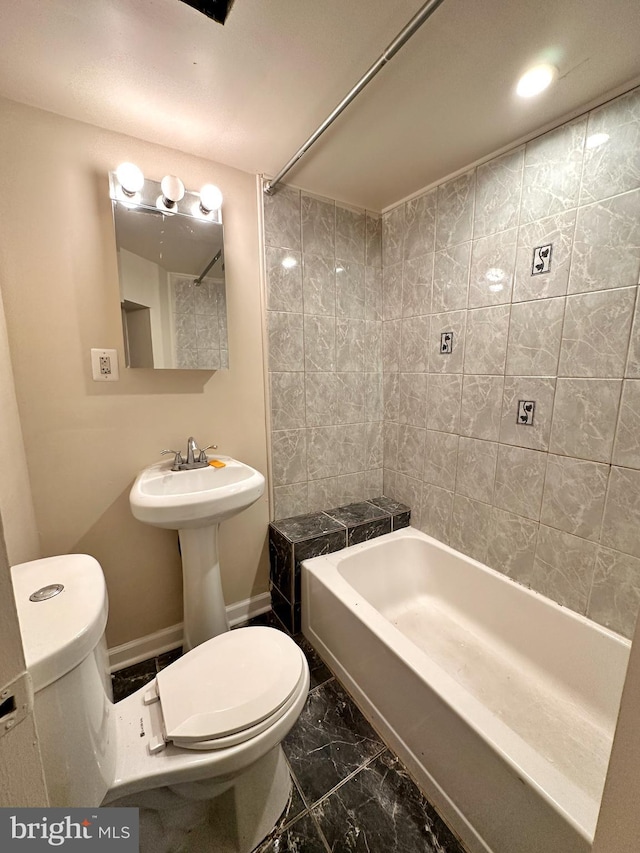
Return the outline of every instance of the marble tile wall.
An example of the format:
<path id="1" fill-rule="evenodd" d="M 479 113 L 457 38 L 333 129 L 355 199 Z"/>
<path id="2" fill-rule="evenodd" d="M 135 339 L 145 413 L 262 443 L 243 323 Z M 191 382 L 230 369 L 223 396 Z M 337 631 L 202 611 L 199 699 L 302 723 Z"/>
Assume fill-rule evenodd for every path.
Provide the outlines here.
<path id="1" fill-rule="evenodd" d="M 381 219 L 378 215 L 347 208 L 284 186 L 264 201 L 268 344 L 272 435 L 271 448 L 276 520 L 382 495 L 383 448 Z M 420 232 L 409 224 L 406 240 L 419 244 Z M 410 298 L 421 299 L 419 272 Z"/>
<path id="2" fill-rule="evenodd" d="M 640 304 L 640 90 L 635 90 L 383 214 L 382 323 L 384 494 L 410 505 L 413 525 L 565 605 L 629 637 L 640 605 Z"/>

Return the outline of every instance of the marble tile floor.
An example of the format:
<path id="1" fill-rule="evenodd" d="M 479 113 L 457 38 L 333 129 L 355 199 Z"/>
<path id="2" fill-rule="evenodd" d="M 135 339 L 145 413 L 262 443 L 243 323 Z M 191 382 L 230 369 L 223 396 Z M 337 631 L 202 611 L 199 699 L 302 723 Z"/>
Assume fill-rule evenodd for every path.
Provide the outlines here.
<path id="1" fill-rule="evenodd" d="M 388 750 L 348 695 L 305 638 L 298 634 L 295 638 L 307 657 L 311 676 L 309 697 L 300 718 L 282 744 L 294 782 L 291 802 L 274 831 L 255 853 L 385 853 L 466 853 L 463 847 L 417 788 L 398 759 Z M 121 670 L 113 675 L 114 699 L 118 701 L 154 678 L 156 673 L 180 655 L 180 649 Z M 270 612 L 247 622 L 281 628 Z"/>

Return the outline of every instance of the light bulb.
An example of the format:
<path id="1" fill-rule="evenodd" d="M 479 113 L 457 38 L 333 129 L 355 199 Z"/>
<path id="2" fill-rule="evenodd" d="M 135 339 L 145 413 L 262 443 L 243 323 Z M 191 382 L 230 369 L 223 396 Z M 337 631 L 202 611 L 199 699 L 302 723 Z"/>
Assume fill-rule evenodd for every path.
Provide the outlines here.
<path id="1" fill-rule="evenodd" d="M 135 164 L 128 162 L 124 162 L 118 166 L 115 173 L 125 195 L 132 196 L 141 190 L 144 184 L 144 176 L 141 170 Z"/>
<path id="2" fill-rule="evenodd" d="M 527 98 L 534 96 L 542 92 L 550 85 L 557 73 L 557 69 L 553 66 L 548 64 L 542 64 L 532 68 L 522 75 L 517 85 L 516 91 L 519 96 Z"/>
<path id="3" fill-rule="evenodd" d="M 608 141 L 610 137 L 609 134 L 603 132 L 595 133 L 586 138 L 586 146 L 588 149 L 592 149 L 604 144 Z"/>
<path id="4" fill-rule="evenodd" d="M 164 205 L 171 210 L 184 196 L 185 188 L 183 183 L 178 177 L 171 175 L 166 175 L 161 182 L 161 187 Z"/>
<path id="5" fill-rule="evenodd" d="M 219 188 L 212 184 L 205 184 L 200 191 L 200 205 L 204 213 L 208 213 L 221 207 L 223 200 L 222 194 Z"/>

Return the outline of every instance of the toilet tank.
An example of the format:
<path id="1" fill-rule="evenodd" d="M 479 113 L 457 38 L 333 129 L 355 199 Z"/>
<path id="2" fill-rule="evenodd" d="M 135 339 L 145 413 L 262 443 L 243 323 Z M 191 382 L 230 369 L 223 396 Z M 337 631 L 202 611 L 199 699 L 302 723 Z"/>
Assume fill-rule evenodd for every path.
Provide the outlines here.
<path id="1" fill-rule="evenodd" d="M 114 776 L 116 755 L 115 719 L 104 634 L 108 611 L 108 600 L 103 572 L 98 562 L 90 556 L 74 554 L 47 558 L 13 566 L 11 572 L 27 668 L 32 678 L 35 699 L 34 711 L 51 807 L 99 806 Z M 45 587 L 54 587 L 54 595 L 33 601 L 30 596 Z M 58 593 L 56 585 L 64 587 Z"/>

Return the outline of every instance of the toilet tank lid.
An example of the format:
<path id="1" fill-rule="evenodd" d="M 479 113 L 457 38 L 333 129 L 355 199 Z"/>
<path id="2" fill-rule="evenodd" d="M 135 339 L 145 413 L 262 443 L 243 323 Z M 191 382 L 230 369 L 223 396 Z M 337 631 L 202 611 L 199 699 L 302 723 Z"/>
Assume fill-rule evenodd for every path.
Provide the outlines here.
<path id="1" fill-rule="evenodd" d="M 108 611 L 108 601 L 103 572 L 98 562 L 90 555 L 72 554 L 45 558 L 16 565 L 11 568 L 11 573 L 27 669 L 30 673 L 35 691 L 41 690 L 73 669 L 92 653 L 104 633 Z M 58 583 L 65 588 L 58 594 L 40 601 L 30 601 L 30 596 L 39 589 Z"/>

